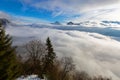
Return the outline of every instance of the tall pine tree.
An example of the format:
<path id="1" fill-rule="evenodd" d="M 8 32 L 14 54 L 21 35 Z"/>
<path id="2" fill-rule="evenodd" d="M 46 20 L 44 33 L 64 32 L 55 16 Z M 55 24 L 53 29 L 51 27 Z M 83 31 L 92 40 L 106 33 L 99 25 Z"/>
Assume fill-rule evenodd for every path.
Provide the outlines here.
<path id="1" fill-rule="evenodd" d="M 52 65 L 54 61 L 54 60 L 56 57 L 56 55 L 53 48 L 50 40 L 49 37 L 48 37 L 46 41 L 46 43 L 47 49 L 46 47 L 47 53 L 46 58 L 50 65 Z"/>
<path id="2" fill-rule="evenodd" d="M 53 67 L 54 61 L 56 57 L 56 55 L 53 48 L 50 40 L 49 37 L 46 39 L 46 49 L 47 53 L 46 53 L 44 61 L 44 65 L 43 69 L 42 74 L 47 74 L 45 73 L 49 72 L 50 68 Z"/>
<path id="3" fill-rule="evenodd" d="M 10 45 L 12 45 L 11 37 L 8 35 L 6 35 L 4 30 L 1 24 L 0 25 L 0 80 L 13 80 L 17 77 L 19 76 L 19 72 L 18 69 L 19 67 L 18 66 L 16 57 L 15 52 L 15 48 L 14 48 Z"/>

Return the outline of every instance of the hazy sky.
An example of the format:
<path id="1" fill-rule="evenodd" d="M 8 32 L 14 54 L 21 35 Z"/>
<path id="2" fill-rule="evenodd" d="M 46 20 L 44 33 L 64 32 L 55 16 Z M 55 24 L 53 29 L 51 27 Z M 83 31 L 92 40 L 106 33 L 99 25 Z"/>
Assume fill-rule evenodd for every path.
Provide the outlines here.
<path id="1" fill-rule="evenodd" d="M 0 5 L 0 9 L 1 11 L 6 12 L 13 15 L 26 17 L 30 17 L 37 18 L 43 20 L 52 22 L 53 21 L 70 21 L 68 20 L 78 21 L 82 19 L 101 19 L 116 20 L 120 20 L 120 4 L 120 0 L 1 0 Z"/>

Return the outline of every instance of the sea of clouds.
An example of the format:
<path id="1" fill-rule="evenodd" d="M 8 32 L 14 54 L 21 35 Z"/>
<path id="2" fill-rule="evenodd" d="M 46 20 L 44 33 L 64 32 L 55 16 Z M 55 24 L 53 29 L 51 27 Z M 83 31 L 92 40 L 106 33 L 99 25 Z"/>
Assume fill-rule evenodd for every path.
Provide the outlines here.
<path id="1" fill-rule="evenodd" d="M 47 37 L 50 37 L 56 53 L 58 57 L 68 56 L 72 57 L 75 63 L 78 70 L 85 71 L 90 75 L 93 76 L 98 75 L 102 75 L 110 77 L 114 80 L 120 80 L 120 30 L 119 26 L 117 27 L 108 27 L 110 26 L 104 27 L 91 27 L 71 26 L 53 26 L 43 24 L 37 25 L 27 25 L 29 24 L 25 22 L 21 22 L 19 21 L 23 21 L 23 17 L 24 21 L 33 22 L 33 20 L 38 21 L 38 19 L 36 20 L 32 18 L 25 17 L 20 16 L 22 17 L 22 19 L 17 21 L 18 20 L 16 19 L 21 17 L 19 16 L 15 18 L 13 22 L 16 23 L 18 22 L 20 24 L 10 26 L 9 24 L 6 28 L 6 32 L 12 36 L 13 38 L 13 44 L 16 45 L 23 45 L 29 41 L 39 39 L 45 41 Z M 71 21 L 79 22 L 81 19 L 84 20 L 84 18 L 90 20 L 95 18 L 95 20 L 104 20 L 104 18 L 108 20 L 120 20 L 120 14 L 119 16 L 120 10 L 120 5 L 119 0 L 68 0 L 45 0 L 41 2 L 38 2 L 38 0 L 19 0 L 21 1 L 25 8 L 29 6 L 38 9 L 40 12 L 40 9 L 44 9 L 52 12 L 53 17 L 56 17 L 60 15 L 71 16 L 71 17 L 66 19 L 66 21 L 72 20 Z M 11 22 L 11 16 L 8 15 L 2 12 L 0 12 L 0 18 L 6 18 L 10 20 Z M 80 16 L 72 18 L 75 15 L 80 15 Z M 106 5 L 110 5 L 110 7 L 105 7 Z M 42 21 L 45 22 L 47 21 Z"/>
<path id="2" fill-rule="evenodd" d="M 119 33 L 119 29 L 109 28 L 87 28 L 83 29 L 85 28 L 78 26 L 77 27 L 73 26 L 57 26 L 51 27 L 53 26 L 47 26 L 47 25 L 43 27 L 43 24 L 42 26 L 40 25 L 36 27 L 30 26 L 24 26 L 20 25 L 22 26 L 8 26 L 6 29 L 7 33 L 13 36 L 14 45 L 22 45 L 30 41 L 31 40 L 39 39 L 45 41 L 48 36 L 49 36 L 53 44 L 55 51 L 56 52 L 58 57 L 69 56 L 67 57 L 71 56 L 73 59 L 75 63 L 78 70 L 85 71 L 90 75 L 93 76 L 98 75 L 102 75 L 110 77 L 114 78 L 112 79 L 114 80 L 119 80 L 120 74 L 120 53 L 120 45 L 119 38 L 120 36 L 118 35 Z M 106 32 L 110 32 L 109 34 Z M 117 39 L 115 38 L 116 36 L 117 38 Z"/>

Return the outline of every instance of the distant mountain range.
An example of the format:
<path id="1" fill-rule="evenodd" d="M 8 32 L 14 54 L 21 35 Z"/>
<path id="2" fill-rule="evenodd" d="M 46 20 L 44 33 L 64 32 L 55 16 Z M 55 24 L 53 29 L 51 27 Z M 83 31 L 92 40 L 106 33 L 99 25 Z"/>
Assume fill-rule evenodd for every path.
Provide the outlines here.
<path id="1" fill-rule="evenodd" d="M 76 23 L 71 21 L 64 24 L 67 25 L 72 26 L 70 25 L 74 26 L 78 26 L 89 27 L 120 27 L 120 21 L 106 21 L 108 20 L 104 21 L 94 21 L 91 20 L 87 21 L 83 21 Z M 58 21 L 55 22 L 50 24 L 55 25 L 64 25 Z"/>
<path id="2" fill-rule="evenodd" d="M 78 25 L 86 27 L 120 27 L 120 21 L 109 21 L 105 20 L 107 21 L 85 21 L 77 23 L 72 22 L 68 22 L 67 25 Z"/>
<path id="3" fill-rule="evenodd" d="M 106 20 L 102 21 L 96 20 L 98 21 L 94 20 L 88 20 L 84 21 L 81 21 L 76 23 L 72 21 L 64 23 L 62 23 L 58 21 L 56 21 L 52 23 L 46 23 L 40 24 L 43 25 L 49 25 L 60 26 L 64 25 L 62 26 L 76 26 L 91 27 L 120 27 L 120 21 L 112 21 Z M 24 20 L 17 18 L 17 19 L 5 13 L 1 12 L 0 13 L 0 23 L 1 23 L 5 26 L 9 24 L 9 25 L 16 26 L 24 26 L 28 25 L 34 27 L 35 26 L 39 27 L 40 25 L 39 23 L 29 23 L 29 24 L 25 22 L 24 21 Z"/>

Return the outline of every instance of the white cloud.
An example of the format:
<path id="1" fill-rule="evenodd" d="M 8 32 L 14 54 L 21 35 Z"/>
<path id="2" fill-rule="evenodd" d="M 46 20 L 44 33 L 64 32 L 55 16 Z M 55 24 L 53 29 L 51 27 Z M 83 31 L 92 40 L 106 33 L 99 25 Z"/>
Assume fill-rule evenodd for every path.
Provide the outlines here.
<path id="1" fill-rule="evenodd" d="M 24 23 L 28 24 L 29 22 L 29 24 L 36 23 L 40 23 L 38 24 L 42 23 L 40 24 L 49 23 L 51 22 L 38 18 L 30 17 L 22 16 L 18 16 L 14 15 L 13 19 L 15 20 L 13 21 L 20 24 L 23 23 L 24 25 Z M 20 22 L 21 22 L 22 23 L 20 23 Z"/>
<path id="2" fill-rule="evenodd" d="M 92 76 L 95 75 L 101 75 L 112 76 L 113 80 L 119 80 L 120 75 L 120 68 L 119 70 L 120 64 L 120 53 L 119 55 L 120 49 L 120 42 L 114 40 L 106 36 L 105 36 L 95 33 L 84 32 L 76 31 L 70 30 L 72 31 L 62 30 L 53 29 L 45 28 L 34 28 L 26 26 L 16 27 L 10 27 L 10 25 L 7 29 L 7 33 L 8 33 L 13 36 L 14 42 L 15 40 L 14 44 L 21 44 L 25 42 L 28 42 L 28 40 L 37 39 L 41 39 L 45 40 L 48 36 L 50 37 L 52 41 L 57 54 L 59 57 L 64 56 L 72 56 L 73 60 L 74 59 L 76 66 L 77 64 L 77 69 L 86 71 L 87 72 Z"/>
<path id="3" fill-rule="evenodd" d="M 0 11 L 0 18 L 4 18 L 9 19 L 12 17 L 4 12 Z"/>
<path id="4" fill-rule="evenodd" d="M 120 13 L 119 15 L 120 11 L 120 7 L 119 9 L 120 6 L 115 6 L 117 7 L 114 6 L 113 8 L 99 9 L 90 11 L 83 13 L 80 14 L 83 16 L 80 16 L 68 19 L 66 21 L 70 20 L 76 22 L 78 22 L 86 20 L 95 20 L 99 21 L 103 20 L 114 21 L 120 21 Z"/>
<path id="5" fill-rule="evenodd" d="M 21 0 L 22 3 L 27 5 L 30 6 L 31 6 L 37 9 L 45 9 L 49 11 L 52 11 L 53 13 L 57 13 L 53 15 L 58 16 L 58 14 L 60 15 L 64 15 L 69 16 L 78 15 L 84 12 L 87 12 L 92 10 L 105 9 L 107 7 L 113 6 L 120 5 L 120 0 L 45 0 L 41 1 L 37 0 Z"/>

